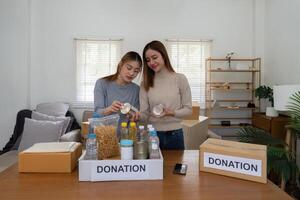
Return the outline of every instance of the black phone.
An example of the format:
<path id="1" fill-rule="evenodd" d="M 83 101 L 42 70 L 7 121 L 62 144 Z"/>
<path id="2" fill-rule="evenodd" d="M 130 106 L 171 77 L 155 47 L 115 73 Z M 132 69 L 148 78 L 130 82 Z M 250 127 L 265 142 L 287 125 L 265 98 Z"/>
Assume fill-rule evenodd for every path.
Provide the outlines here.
<path id="1" fill-rule="evenodd" d="M 175 174 L 186 175 L 187 169 L 187 165 L 185 164 L 176 163 L 174 167 L 174 169 L 173 173 Z"/>

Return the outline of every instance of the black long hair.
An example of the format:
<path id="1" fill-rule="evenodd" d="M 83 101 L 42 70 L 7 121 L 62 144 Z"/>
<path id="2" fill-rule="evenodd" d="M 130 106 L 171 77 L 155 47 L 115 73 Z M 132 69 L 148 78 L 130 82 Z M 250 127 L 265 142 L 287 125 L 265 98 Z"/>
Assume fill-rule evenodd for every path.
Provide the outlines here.
<path id="1" fill-rule="evenodd" d="M 119 74 L 121 70 L 121 68 L 124 64 L 125 62 L 130 61 L 137 61 L 140 65 L 141 68 L 142 66 L 142 61 L 141 57 L 137 52 L 132 51 L 128 52 L 121 58 L 121 59 L 117 66 L 117 69 L 116 73 L 102 78 L 109 81 L 115 81 L 118 77 Z"/>

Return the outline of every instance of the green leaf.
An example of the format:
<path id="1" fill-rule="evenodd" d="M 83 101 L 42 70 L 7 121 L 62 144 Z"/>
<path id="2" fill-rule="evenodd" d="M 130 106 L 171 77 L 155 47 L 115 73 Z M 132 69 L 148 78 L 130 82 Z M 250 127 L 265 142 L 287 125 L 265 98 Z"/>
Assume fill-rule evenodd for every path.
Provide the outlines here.
<path id="1" fill-rule="evenodd" d="M 243 129 L 242 127 L 238 133 L 238 138 L 240 142 L 252 143 L 257 144 L 270 145 L 277 146 L 275 145 L 285 146 L 285 142 L 280 139 L 272 137 L 271 135 L 263 130 L 255 128 L 256 127 L 244 127 Z"/>
<path id="2" fill-rule="evenodd" d="M 273 137 L 268 133 L 260 129 L 252 127 L 246 127 L 241 129 L 238 133 L 239 140 L 242 142 L 252 143 L 259 144 L 267 145 L 267 169 L 268 175 L 271 171 L 277 174 L 281 177 L 286 181 L 290 180 L 291 178 L 296 176 L 300 172 L 296 164 L 295 154 L 287 150 L 286 149 L 286 145 L 284 141 Z"/>
<path id="3" fill-rule="evenodd" d="M 255 89 L 255 97 L 258 97 L 260 99 L 267 99 L 272 103 L 272 107 L 274 104 L 273 93 L 273 89 L 268 86 L 262 85 L 264 86 L 259 86 L 259 87 Z"/>
<path id="4" fill-rule="evenodd" d="M 290 101 L 291 100 L 287 106 L 289 113 L 289 114 L 291 117 L 290 123 L 291 127 L 293 130 L 293 132 L 299 135 L 300 135 L 300 91 L 299 91 L 295 93 L 290 97 Z"/>
<path id="5" fill-rule="evenodd" d="M 267 158 L 268 156 L 267 162 L 267 166 L 268 174 L 271 170 L 277 174 L 281 177 L 286 181 L 287 181 L 299 174 L 299 170 L 296 164 L 296 160 L 295 155 L 288 151 L 283 148 L 273 147 L 268 147 L 267 152 Z"/>

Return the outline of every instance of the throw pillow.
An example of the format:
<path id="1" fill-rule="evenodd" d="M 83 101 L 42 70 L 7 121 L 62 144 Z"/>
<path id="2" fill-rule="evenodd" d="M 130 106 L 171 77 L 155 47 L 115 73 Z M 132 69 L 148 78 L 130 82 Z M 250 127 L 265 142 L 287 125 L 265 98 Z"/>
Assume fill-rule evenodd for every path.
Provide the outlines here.
<path id="1" fill-rule="evenodd" d="M 69 108 L 69 105 L 65 103 L 61 102 L 56 102 L 54 103 L 42 103 L 37 105 L 36 110 L 37 112 L 52 116 L 65 116 Z"/>
<path id="2" fill-rule="evenodd" d="M 17 139 L 15 143 L 11 149 L 12 150 L 18 150 L 21 140 L 22 136 L 21 134 Z"/>
<path id="3" fill-rule="evenodd" d="M 36 120 L 53 121 L 64 121 L 64 125 L 62 130 L 61 135 L 65 134 L 70 122 L 71 118 L 69 117 L 59 117 L 51 116 L 44 114 L 34 111 L 33 110 L 31 118 Z"/>
<path id="4" fill-rule="evenodd" d="M 26 118 L 25 119 L 24 129 L 23 132 L 22 137 L 18 151 L 22 151 L 32 146 L 33 144 L 41 142 L 55 142 L 59 141 L 60 136 L 64 123 L 64 121 L 56 121 L 58 122 L 50 121 L 42 121 Z"/>

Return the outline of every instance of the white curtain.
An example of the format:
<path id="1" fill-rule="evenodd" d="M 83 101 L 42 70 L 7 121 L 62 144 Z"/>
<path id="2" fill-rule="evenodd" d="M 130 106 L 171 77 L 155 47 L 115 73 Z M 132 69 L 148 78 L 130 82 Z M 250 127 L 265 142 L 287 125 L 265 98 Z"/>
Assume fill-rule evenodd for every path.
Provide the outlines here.
<path id="1" fill-rule="evenodd" d="M 192 101 L 195 101 L 199 103 L 201 108 L 205 108 L 205 66 L 205 62 L 206 58 L 210 57 L 211 47 L 212 41 L 208 40 L 179 40 L 167 39 L 167 47 L 171 62 L 176 72 L 184 74 L 187 78 L 189 82 L 191 88 L 192 96 Z"/>
<path id="2" fill-rule="evenodd" d="M 120 59 L 121 53 L 121 45 L 122 41 L 121 39 L 111 40 L 112 39 L 106 40 L 80 39 L 75 39 L 76 47 L 76 56 L 77 78 L 77 85 L 76 100 L 77 104 L 83 103 L 84 104 L 93 104 L 94 99 L 94 95 L 93 93 L 96 80 L 102 77 L 112 74 L 116 72 L 117 65 Z"/>

